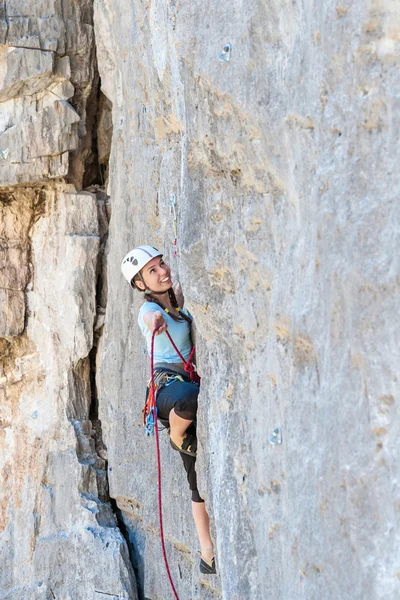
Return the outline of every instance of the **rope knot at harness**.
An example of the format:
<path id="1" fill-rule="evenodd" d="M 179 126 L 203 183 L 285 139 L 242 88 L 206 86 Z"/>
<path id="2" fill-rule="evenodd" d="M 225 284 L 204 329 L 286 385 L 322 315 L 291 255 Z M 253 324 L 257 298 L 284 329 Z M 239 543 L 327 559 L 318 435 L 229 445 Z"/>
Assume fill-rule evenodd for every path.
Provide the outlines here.
<path id="1" fill-rule="evenodd" d="M 187 360 L 187 362 L 180 352 L 169 333 L 167 329 L 165 332 L 169 339 L 174 349 L 178 355 L 184 365 L 184 370 L 189 374 L 191 381 L 200 385 L 201 379 L 197 372 L 195 367 L 192 362 L 196 349 L 194 345 Z"/>
<path id="2" fill-rule="evenodd" d="M 197 348 L 193 347 L 188 359 L 185 364 L 184 369 L 189 375 L 191 380 L 192 381 L 197 384 L 200 385 L 201 379 L 197 372 L 195 367 L 192 362 L 193 357 L 196 349 Z M 167 331 L 167 334 L 169 337 L 172 344 L 173 342 Z"/>

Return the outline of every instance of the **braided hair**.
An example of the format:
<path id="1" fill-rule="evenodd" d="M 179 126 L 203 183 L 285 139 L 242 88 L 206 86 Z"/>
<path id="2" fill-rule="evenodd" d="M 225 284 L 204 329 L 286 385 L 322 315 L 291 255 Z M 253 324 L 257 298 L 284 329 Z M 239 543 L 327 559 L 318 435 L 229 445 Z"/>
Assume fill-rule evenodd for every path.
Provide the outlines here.
<path id="1" fill-rule="evenodd" d="M 167 309 L 156 296 L 156 293 L 152 292 L 149 290 L 141 290 L 136 284 L 136 280 L 138 279 L 145 283 L 140 272 L 131 280 L 131 286 L 135 288 L 140 292 L 144 292 L 145 296 L 145 301 L 156 303 L 163 310 L 175 321 L 179 322 L 183 321 L 187 321 L 190 325 L 192 323 L 192 319 L 188 316 L 183 313 L 180 308 L 174 291 L 172 287 L 168 289 L 168 295 L 172 306 L 176 312 L 172 312 Z"/>

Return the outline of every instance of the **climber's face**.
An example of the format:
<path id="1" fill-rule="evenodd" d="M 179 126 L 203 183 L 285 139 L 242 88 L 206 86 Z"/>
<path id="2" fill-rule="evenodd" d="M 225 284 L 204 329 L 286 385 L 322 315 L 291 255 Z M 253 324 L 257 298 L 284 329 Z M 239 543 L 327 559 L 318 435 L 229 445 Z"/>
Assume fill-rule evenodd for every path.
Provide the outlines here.
<path id="1" fill-rule="evenodd" d="M 172 285 L 170 267 L 163 261 L 162 257 L 156 257 L 146 264 L 141 271 L 142 277 L 148 289 L 157 292 L 167 291 Z M 145 289 L 144 283 L 139 280 L 135 282 L 141 289 Z"/>

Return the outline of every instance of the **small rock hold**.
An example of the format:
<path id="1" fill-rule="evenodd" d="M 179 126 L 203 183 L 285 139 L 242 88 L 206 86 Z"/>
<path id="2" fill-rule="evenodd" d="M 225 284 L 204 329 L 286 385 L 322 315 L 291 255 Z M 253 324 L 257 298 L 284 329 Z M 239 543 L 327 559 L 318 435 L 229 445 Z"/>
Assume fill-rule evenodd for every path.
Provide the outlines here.
<path id="1" fill-rule="evenodd" d="M 281 490 L 281 486 L 280 482 L 276 481 L 277 480 L 272 480 L 271 483 L 271 488 L 274 493 L 279 494 L 280 494 Z"/>
<path id="2" fill-rule="evenodd" d="M 338 19 L 342 18 L 346 16 L 348 12 L 348 8 L 340 4 L 336 6 L 336 15 Z"/>

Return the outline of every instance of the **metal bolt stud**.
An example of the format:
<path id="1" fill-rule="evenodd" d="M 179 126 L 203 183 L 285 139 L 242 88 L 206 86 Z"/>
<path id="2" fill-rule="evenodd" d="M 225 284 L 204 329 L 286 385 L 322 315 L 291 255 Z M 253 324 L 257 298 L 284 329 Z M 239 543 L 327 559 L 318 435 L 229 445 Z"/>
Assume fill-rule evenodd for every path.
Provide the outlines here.
<path id="1" fill-rule="evenodd" d="M 218 59 L 223 62 L 228 62 L 230 61 L 231 51 L 231 46 L 230 44 L 226 44 L 221 52 L 218 53 Z"/>
<path id="2" fill-rule="evenodd" d="M 175 208 L 177 203 L 176 198 L 176 194 L 174 193 L 173 192 L 168 200 L 168 207 L 169 205 L 170 209 L 174 209 L 174 206 Z"/>
<path id="3" fill-rule="evenodd" d="M 278 445 L 282 444 L 282 434 L 281 429 L 280 427 L 276 427 L 273 432 L 269 437 L 269 442 L 273 445 Z"/>

